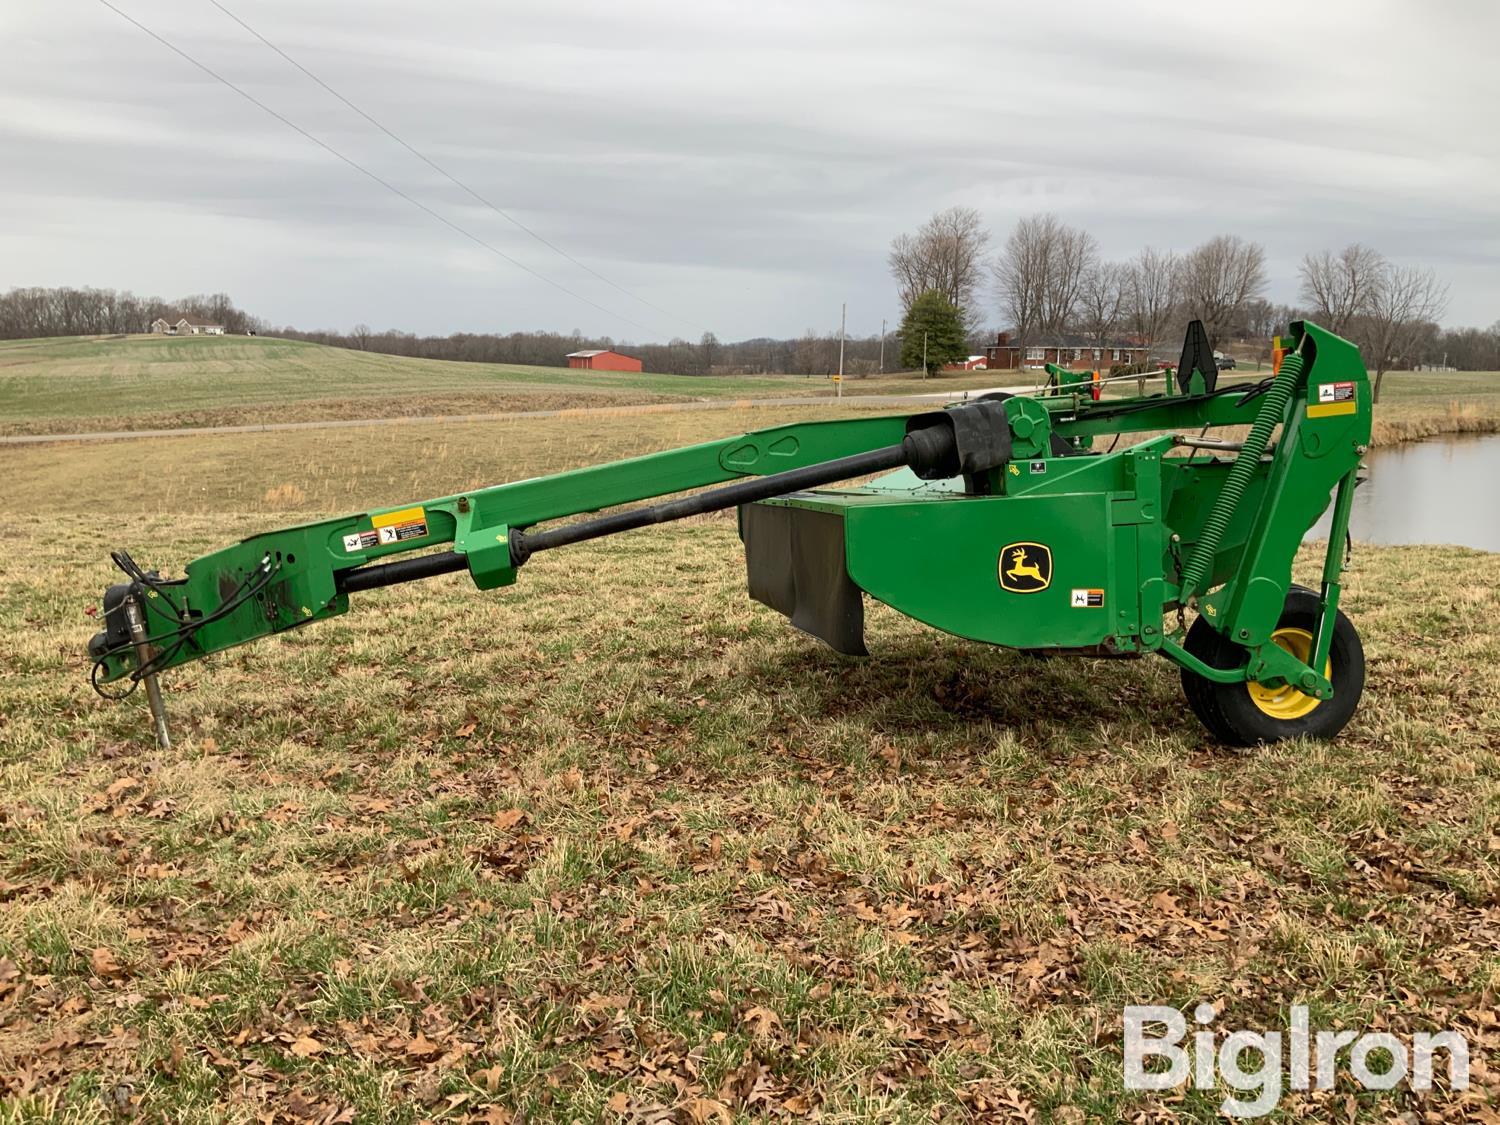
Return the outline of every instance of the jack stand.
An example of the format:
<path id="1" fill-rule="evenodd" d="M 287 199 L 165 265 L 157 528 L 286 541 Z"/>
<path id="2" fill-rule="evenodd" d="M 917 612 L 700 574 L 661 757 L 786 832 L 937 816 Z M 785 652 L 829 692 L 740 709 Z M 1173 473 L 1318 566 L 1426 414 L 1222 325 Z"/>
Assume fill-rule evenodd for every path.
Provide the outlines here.
<path id="1" fill-rule="evenodd" d="M 157 652 L 150 644 L 142 610 L 136 597 L 132 596 L 125 600 L 124 609 L 131 639 L 134 645 L 139 668 L 147 668 Z M 145 686 L 158 746 L 163 750 L 171 749 L 171 741 L 168 731 L 163 697 L 157 672 L 149 671 L 142 678 Z"/>

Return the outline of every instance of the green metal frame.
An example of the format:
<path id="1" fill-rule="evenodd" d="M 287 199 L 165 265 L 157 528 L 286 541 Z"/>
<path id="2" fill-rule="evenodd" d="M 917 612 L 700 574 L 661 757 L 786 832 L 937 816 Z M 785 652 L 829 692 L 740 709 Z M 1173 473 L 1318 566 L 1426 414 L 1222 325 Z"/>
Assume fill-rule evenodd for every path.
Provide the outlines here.
<path id="1" fill-rule="evenodd" d="M 1056 394 L 1082 394 L 1091 396 L 1094 376 L 1093 369 L 1077 371 L 1048 362 L 1043 365 L 1048 376 L 1047 387 L 1050 392 Z"/>
<path id="2" fill-rule="evenodd" d="M 867 485 L 765 501 L 838 513 L 844 520 L 848 574 L 863 590 L 912 616 L 961 635 L 1024 649 L 1127 654 L 1157 652 L 1213 681 L 1291 683 L 1324 699 L 1334 690 L 1322 673 L 1330 648 L 1355 474 L 1370 437 L 1371 403 L 1367 374 L 1353 345 L 1309 323 L 1292 328 L 1298 355 L 1270 391 L 1227 387 L 1207 395 L 1196 372 L 1189 393 L 1093 401 L 1087 385 L 1044 396 L 1010 398 L 1005 404 L 1010 458 L 978 480 L 922 481 L 904 469 Z M 481 590 L 514 583 L 511 530 L 747 477 L 809 466 L 901 443 L 910 418 L 902 415 L 786 425 L 613 463 L 258 534 L 191 562 L 181 583 L 148 592 L 146 620 L 160 671 L 252 640 L 348 612 L 340 576 L 371 564 L 451 544 Z M 1320 618 L 1309 665 L 1272 642 L 1301 539 L 1337 492 L 1323 573 Z M 1005 591 L 997 579 L 997 553 L 1022 541 L 1049 544 L 1051 577 L 1060 589 L 1046 596 Z M 1191 608 L 1246 652 L 1242 667 L 1212 669 L 1183 649 L 1182 608 Z M 1270 454 L 1241 450 L 1242 466 L 1213 452 L 1176 456 L 1208 430 L 1235 426 L 1280 433 Z M 1124 448 L 1082 456 L 1055 456 L 1053 435 L 1077 446 L 1129 434 L 1149 435 Z M 136 650 L 121 648 L 104 655 L 97 678 L 108 683 L 140 669 Z M 1102 614 L 1080 613 L 1059 597 L 1071 581 L 1102 591 Z M 185 620 L 199 622 L 180 646 L 169 643 Z M 1199 574 L 1202 581 L 1185 590 L 1184 574 Z"/>

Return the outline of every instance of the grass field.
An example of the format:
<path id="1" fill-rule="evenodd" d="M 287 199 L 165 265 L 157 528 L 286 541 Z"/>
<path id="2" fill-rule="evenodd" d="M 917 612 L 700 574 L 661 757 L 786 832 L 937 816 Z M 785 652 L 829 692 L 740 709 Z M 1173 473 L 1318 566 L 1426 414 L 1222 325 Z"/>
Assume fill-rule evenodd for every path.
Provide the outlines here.
<path id="1" fill-rule="evenodd" d="M 1345 598 L 1370 660 L 1365 702 L 1342 740 L 1230 754 L 1210 743 L 1185 708 L 1167 662 L 1036 661 L 933 633 L 877 605 L 868 613 L 872 660 L 841 659 L 746 597 L 732 519 L 704 519 L 537 557 L 512 589 L 482 595 L 458 577 L 364 595 L 348 617 L 227 653 L 169 677 L 175 748 L 155 750 L 139 699 L 111 707 L 90 692 L 82 650 L 114 545 L 168 569 L 235 538 L 315 512 L 381 505 L 770 424 L 806 412 L 786 408 L 144 440 L 0 450 L 7 560 L 0 623 L 11 650 L 0 669 L 0 1121 L 716 1121 L 807 1117 L 830 1121 L 1215 1121 L 1224 1091 L 1129 1095 L 1121 1089 L 1120 1010 L 1125 1003 L 1216 1004 L 1218 1027 L 1284 1028 L 1290 1004 L 1308 1003 L 1315 1027 L 1463 1030 L 1476 1060 L 1468 1093 L 1361 1092 L 1344 1073 L 1333 1091 L 1288 1094 L 1273 1121 L 1495 1121 L 1500 975 L 1500 556 L 1440 548 L 1357 549 Z M 1392 376 L 1381 423 L 1409 427 L 1461 418 L 1479 383 Z"/>
<path id="2" fill-rule="evenodd" d="M 791 376 L 698 378 L 408 359 L 269 338 L 148 336 L 127 338 L 0 341 L 0 436 L 483 414 L 688 402 L 694 400 L 800 397 L 830 400 L 832 388 L 826 379 Z M 1500 375 L 1489 373 L 1439 374 L 1399 372 L 1388 375 L 1380 443 L 1461 429 L 1492 430 L 1500 423 Z M 923 379 L 901 374 L 849 380 L 844 397 L 947 392 L 1032 383 L 1036 372 L 974 372 Z M 1231 377 L 1248 383 L 1262 376 L 1246 370 Z M 1134 394 L 1134 382 L 1110 389 Z"/>
<path id="3" fill-rule="evenodd" d="M 787 376 L 705 378 L 411 359 L 269 338 L 148 336 L 97 340 L 0 341 L 0 434 L 83 432 L 346 419 L 485 413 L 726 398 L 832 395 L 828 379 Z M 977 373 L 926 381 L 903 375 L 850 381 L 849 393 L 905 393 L 991 385 L 993 378 Z"/>
<path id="4" fill-rule="evenodd" d="M 6 503 L 17 507 L 44 506 L 79 512 L 112 510 L 119 534 L 139 533 L 138 515 L 231 512 L 258 516 L 256 526 L 277 526 L 287 521 L 263 514 L 296 511 L 314 513 L 363 508 L 454 492 L 710 439 L 810 415 L 790 408 L 732 408 L 719 411 L 619 417 L 531 418 L 478 422 L 225 435 L 204 435 L 0 449 L 8 478 Z M 818 410 L 816 417 L 848 416 L 856 410 Z"/>

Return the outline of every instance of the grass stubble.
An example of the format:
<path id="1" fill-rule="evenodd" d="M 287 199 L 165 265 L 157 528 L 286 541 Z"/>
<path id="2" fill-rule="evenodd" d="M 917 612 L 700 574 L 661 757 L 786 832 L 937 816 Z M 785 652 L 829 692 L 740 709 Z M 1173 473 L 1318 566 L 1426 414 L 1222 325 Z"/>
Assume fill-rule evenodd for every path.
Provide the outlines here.
<path id="1" fill-rule="evenodd" d="M 171 462 L 195 438 L 133 443 L 113 476 L 83 448 L 10 452 L 0 696 L 0 1120 L 717 1121 L 814 1115 L 824 1120 L 1214 1120 L 1223 1091 L 1124 1092 L 1119 1017 L 1125 1003 L 1216 1004 L 1219 1027 L 1283 1028 L 1290 1004 L 1310 1004 L 1314 1026 L 1465 1032 L 1476 1060 L 1467 1094 L 1360 1091 L 1343 1073 L 1334 1091 L 1287 1094 L 1273 1120 L 1486 1120 L 1497 1079 L 1485 1063 L 1497 1043 L 1500 688 L 1500 557 L 1452 548 L 1357 548 L 1344 599 L 1370 659 L 1364 705 L 1336 745 L 1296 742 L 1237 756 L 1212 745 L 1188 712 L 1167 662 L 1037 661 L 940 635 L 877 605 L 869 613 L 872 660 L 841 659 L 746 597 L 732 518 L 702 519 L 537 558 L 512 589 L 481 595 L 460 577 L 368 594 L 346 618 L 235 650 L 169 677 L 174 749 L 155 750 L 140 701 L 107 707 L 89 692 L 81 650 L 115 544 L 167 566 L 278 522 L 274 509 L 337 510 L 466 488 L 463 472 L 498 478 L 671 444 L 725 417 L 560 421 L 438 455 L 391 436 L 356 466 L 333 434 L 233 438 L 235 470 L 176 472 L 200 490 L 167 491 L 128 466 Z M 57 491 L 65 477 L 91 475 L 108 486 Z M 1306 551 L 1297 576 L 1313 581 L 1320 558 Z"/>

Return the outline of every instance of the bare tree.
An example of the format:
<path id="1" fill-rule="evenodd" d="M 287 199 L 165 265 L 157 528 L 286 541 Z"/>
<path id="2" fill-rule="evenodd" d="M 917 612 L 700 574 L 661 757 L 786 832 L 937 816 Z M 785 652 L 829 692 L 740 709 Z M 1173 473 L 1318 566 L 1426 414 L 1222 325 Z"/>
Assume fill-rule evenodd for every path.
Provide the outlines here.
<path id="1" fill-rule="evenodd" d="M 1258 339 L 1268 338 L 1275 333 L 1277 324 L 1277 306 L 1264 298 L 1256 297 L 1246 302 L 1241 308 L 1236 326 L 1244 335 Z"/>
<path id="2" fill-rule="evenodd" d="M 1432 343 L 1431 349 L 1424 357 L 1427 361 L 1460 370 L 1475 371 L 1500 371 L 1500 322 L 1487 329 L 1464 327 L 1444 330 Z"/>
<path id="3" fill-rule="evenodd" d="M 1096 240 L 1085 231 L 1063 225 L 1057 231 L 1051 265 L 1047 273 L 1042 310 L 1042 329 L 1050 333 L 1061 333 L 1067 329 L 1076 314 L 1083 289 L 1084 279 L 1097 261 L 1098 249 Z"/>
<path id="4" fill-rule="evenodd" d="M 916 235 L 902 233 L 892 240 L 888 261 L 890 271 L 897 283 L 899 296 L 904 314 L 918 295 L 928 287 L 925 283 L 928 276 L 926 260 Z"/>
<path id="5" fill-rule="evenodd" d="M 1355 334 L 1361 343 L 1366 365 L 1375 369 L 1373 397 L 1378 403 L 1383 376 L 1394 364 L 1410 364 L 1421 341 L 1432 329 L 1433 323 L 1445 313 L 1448 305 L 1448 288 L 1430 268 L 1387 266 L 1373 291 L 1366 313 L 1354 323 Z"/>
<path id="6" fill-rule="evenodd" d="M 1039 214 L 1018 220 L 992 270 L 996 293 L 1003 313 L 1010 319 L 1021 343 L 1037 332 L 1060 333 L 1067 327 L 1077 311 L 1085 279 L 1098 261 L 1097 243 L 1087 232 L 1068 226 L 1050 214 Z"/>
<path id="7" fill-rule="evenodd" d="M 1336 254 L 1326 250 L 1305 256 L 1299 268 L 1301 283 L 1300 294 L 1317 323 L 1341 335 L 1353 320 L 1369 311 L 1370 304 L 1388 266 L 1384 258 L 1374 250 L 1355 242 Z"/>
<path id="8" fill-rule="evenodd" d="M 1019 221 L 1008 237 L 1004 248 L 992 266 L 995 289 L 1002 313 L 1009 318 L 1019 343 L 1025 344 L 1041 326 L 1043 298 L 1051 253 L 1051 242 L 1057 223 L 1053 216 L 1033 216 Z"/>
<path id="9" fill-rule="evenodd" d="M 1253 351 L 1259 360 L 1269 362 L 1272 357 L 1273 337 L 1286 329 L 1289 324 L 1303 318 L 1303 314 L 1291 306 L 1276 303 L 1257 297 L 1246 302 L 1242 307 L 1234 325 L 1235 333 L 1249 338 L 1252 342 Z"/>
<path id="10" fill-rule="evenodd" d="M 1077 326 L 1097 346 L 1102 347 L 1117 334 L 1123 319 L 1128 289 L 1129 269 L 1121 264 L 1105 262 L 1096 264 L 1085 273 L 1081 281 L 1076 320 Z"/>
<path id="11" fill-rule="evenodd" d="M 814 375 L 834 373 L 837 366 L 837 339 L 833 336 L 821 334 L 810 327 L 801 339 L 797 341 L 791 366 L 794 373 Z"/>
<path id="12" fill-rule="evenodd" d="M 1147 349 L 1154 348 L 1165 333 L 1178 303 L 1181 264 L 1178 256 L 1170 251 L 1161 252 L 1146 246 L 1129 265 L 1126 281 L 1126 322 Z"/>
<path id="13" fill-rule="evenodd" d="M 972 208 L 956 206 L 935 214 L 913 234 L 902 234 L 893 240 L 888 258 L 891 273 L 897 282 L 904 314 L 921 293 L 935 289 L 972 319 L 977 313 L 974 302 L 984 250 L 990 238 L 979 213 Z"/>
<path id="14" fill-rule="evenodd" d="M 710 374 L 717 358 L 720 345 L 716 334 L 711 331 L 705 331 L 701 336 L 699 345 L 701 364 L 704 374 Z"/>
<path id="15" fill-rule="evenodd" d="M 1186 309 L 1190 316 L 1203 321 L 1211 343 L 1217 346 L 1220 336 L 1229 326 L 1245 303 L 1260 294 L 1266 284 L 1264 249 L 1259 244 L 1245 241 L 1235 236 L 1219 235 L 1196 248 L 1184 258 L 1182 270 L 1182 293 Z"/>

